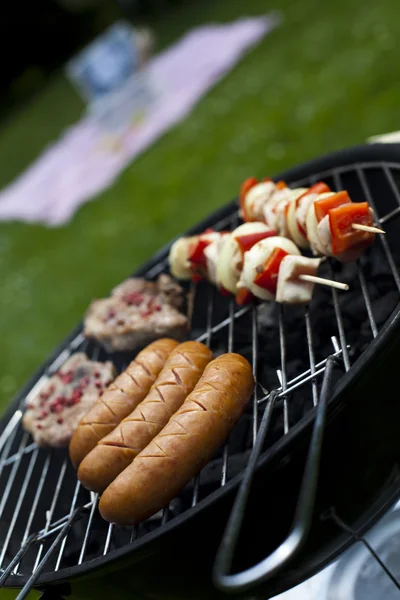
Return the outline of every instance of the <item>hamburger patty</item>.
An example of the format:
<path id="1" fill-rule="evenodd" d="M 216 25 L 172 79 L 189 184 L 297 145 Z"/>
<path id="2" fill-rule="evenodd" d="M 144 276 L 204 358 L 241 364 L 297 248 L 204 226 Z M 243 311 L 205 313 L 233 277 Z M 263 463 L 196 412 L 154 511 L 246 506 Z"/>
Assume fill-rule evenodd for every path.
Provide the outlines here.
<path id="1" fill-rule="evenodd" d="M 55 374 L 51 376 L 46 384 L 27 405 L 23 418 L 23 428 L 32 434 L 34 441 L 40 446 L 63 447 L 68 445 L 73 432 L 84 415 L 101 395 L 106 387 L 111 383 L 115 376 L 115 368 L 111 362 L 102 363 L 89 360 L 85 353 L 76 353 L 69 358 Z"/>
<path id="2" fill-rule="evenodd" d="M 140 278 L 132 278 L 125 281 L 113 290 L 110 297 L 93 301 L 89 307 L 84 322 L 84 333 L 86 337 L 96 339 L 108 352 L 132 350 L 145 345 L 161 337 L 171 337 L 178 340 L 183 339 L 188 329 L 188 317 L 181 312 L 184 304 L 184 291 L 172 278 L 164 274 L 159 276 L 156 282 L 147 281 Z"/>

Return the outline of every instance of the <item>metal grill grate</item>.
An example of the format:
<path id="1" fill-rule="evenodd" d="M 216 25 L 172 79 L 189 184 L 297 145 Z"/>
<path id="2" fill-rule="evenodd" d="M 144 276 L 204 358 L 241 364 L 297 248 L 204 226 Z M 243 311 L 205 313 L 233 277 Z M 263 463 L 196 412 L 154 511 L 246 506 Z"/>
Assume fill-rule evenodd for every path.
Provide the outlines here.
<path id="1" fill-rule="evenodd" d="M 290 182 L 292 187 L 311 184 L 322 179 L 334 189 L 347 188 L 355 201 L 366 198 L 374 209 L 379 223 L 385 226 L 388 236 L 379 236 L 375 244 L 357 264 L 347 268 L 325 262 L 323 267 L 331 277 L 348 281 L 353 291 L 347 293 L 357 297 L 368 327 L 363 334 L 361 344 L 355 344 L 354 328 L 347 325 L 354 308 L 343 294 L 334 290 L 317 290 L 310 307 L 300 308 L 266 305 L 237 308 L 233 301 L 222 297 L 207 283 L 193 287 L 194 300 L 192 337 L 207 344 L 217 352 L 238 351 L 250 359 L 257 382 L 251 407 L 213 463 L 213 475 L 210 479 L 210 468 L 206 467 L 186 491 L 159 514 L 133 529 L 104 524 L 97 511 L 98 495 L 87 493 L 78 482 L 65 452 L 38 449 L 20 425 L 24 402 L 36 393 L 73 352 L 85 350 L 91 358 L 103 360 L 107 357 L 104 351 L 78 333 L 61 352 L 38 380 L 8 422 L 0 437 L 0 489 L 4 490 L 0 503 L 0 568 L 4 570 L 0 584 L 11 574 L 15 585 L 30 578 L 30 585 L 44 572 L 62 571 L 65 567 L 75 566 L 114 552 L 118 548 L 135 542 L 201 502 L 209 494 L 218 492 L 230 478 L 243 470 L 249 453 L 256 441 L 260 409 L 273 393 L 276 400 L 274 411 L 275 424 L 264 446 L 269 447 L 295 424 L 318 402 L 319 388 L 329 355 L 333 354 L 342 359 L 346 371 L 378 333 L 385 321 L 400 299 L 400 278 L 396 263 L 396 220 L 400 215 L 400 166 L 394 163 L 366 163 L 332 169 L 300 181 Z M 212 225 L 218 230 L 233 228 L 239 223 L 236 207 L 232 205 L 231 214 Z M 384 266 L 384 285 L 368 276 L 372 260 Z M 324 302 L 327 307 L 326 329 L 316 332 L 315 317 Z M 152 279 L 168 268 L 165 255 L 146 275 Z M 383 293 L 391 295 L 383 315 L 379 301 Z M 293 329 L 299 329 L 303 343 L 293 342 Z M 129 361 L 116 357 L 118 368 L 123 369 Z"/>

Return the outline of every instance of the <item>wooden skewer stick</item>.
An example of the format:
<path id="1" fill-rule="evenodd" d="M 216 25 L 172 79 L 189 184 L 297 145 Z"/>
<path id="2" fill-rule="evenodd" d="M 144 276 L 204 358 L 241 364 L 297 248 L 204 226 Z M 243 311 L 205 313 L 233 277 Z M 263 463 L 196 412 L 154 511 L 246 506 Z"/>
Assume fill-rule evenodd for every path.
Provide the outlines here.
<path id="1" fill-rule="evenodd" d="M 373 226 L 369 226 L 361 224 L 354 223 L 353 225 L 352 223 L 352 228 L 357 230 L 364 231 L 372 233 L 384 234 L 387 233 L 383 230 L 379 228 Z"/>
<path id="2" fill-rule="evenodd" d="M 327 286 L 346 291 L 349 290 L 349 285 L 347 284 L 328 279 L 323 278 L 316 276 L 306 274 L 302 274 L 297 277 L 301 280 L 313 283 Z"/>

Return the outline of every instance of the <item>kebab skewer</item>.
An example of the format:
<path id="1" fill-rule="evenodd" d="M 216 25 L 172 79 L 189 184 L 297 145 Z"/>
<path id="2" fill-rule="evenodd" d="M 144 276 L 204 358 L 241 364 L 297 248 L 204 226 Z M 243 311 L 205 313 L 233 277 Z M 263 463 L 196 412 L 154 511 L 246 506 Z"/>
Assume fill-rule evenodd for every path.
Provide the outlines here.
<path id="1" fill-rule="evenodd" d="M 225 291 L 235 295 L 237 294 L 237 284 L 240 278 L 245 253 L 259 241 L 277 235 L 276 231 L 270 228 L 262 222 L 250 222 L 239 226 L 230 234 L 225 237 L 221 246 L 221 251 L 217 263 L 217 279 L 221 288 Z"/>
<path id="2" fill-rule="evenodd" d="M 302 256 L 294 243 L 286 238 L 280 236 L 276 236 L 258 242 L 245 254 L 243 269 L 238 284 L 238 288 L 243 294 L 243 290 L 250 292 L 254 297 L 265 300 L 273 300 L 285 304 L 308 304 L 311 300 L 315 284 L 321 284 L 345 290 L 349 289 L 348 285 L 318 277 L 316 274 L 321 262 L 322 258 L 310 258 Z"/>
<path id="3" fill-rule="evenodd" d="M 240 305 L 248 303 L 256 297 L 265 300 L 275 300 L 295 304 L 307 302 L 311 299 L 313 287 L 317 283 L 341 289 L 348 289 L 347 285 L 319 277 L 315 275 L 322 259 L 310 259 L 302 256 L 293 241 L 278 235 L 264 223 L 252 222 L 243 224 L 230 233 L 220 233 L 208 230 L 203 234 L 187 238 L 181 238 L 172 245 L 169 257 L 172 274 L 179 278 L 198 280 L 205 278 L 212 282 L 225 294 L 233 294 L 236 298 L 236 302 Z M 281 272 L 280 267 L 282 259 L 287 256 L 295 256 L 297 260 L 292 259 L 285 261 Z M 251 250 L 251 260 L 246 259 Z M 277 294 L 278 278 L 280 283 Z M 252 274 L 255 268 L 257 273 Z"/>
<path id="4" fill-rule="evenodd" d="M 324 183 L 320 182 L 308 188 L 289 189 L 281 182 L 268 182 L 269 189 L 275 186 L 268 196 L 261 193 L 264 182 L 259 183 L 252 177 L 242 184 L 240 196 L 241 214 L 245 220 L 252 220 L 256 210 L 257 214 L 263 213 L 262 220 L 268 225 L 276 229 L 279 234 L 292 240 L 301 248 L 311 247 L 314 255 L 333 256 L 342 262 L 349 262 L 358 258 L 368 246 L 374 242 L 376 233 L 386 233 L 373 225 L 373 213 L 367 202 L 353 203 L 346 191 L 335 193 Z M 258 203 L 253 201 L 258 198 Z"/>
<path id="5" fill-rule="evenodd" d="M 206 279 L 227 293 L 236 294 L 236 287 L 241 271 L 244 253 L 258 241 L 267 237 L 276 235 L 276 231 L 271 229 L 264 223 L 246 223 L 238 227 L 232 232 L 219 232 L 209 229 L 198 235 L 180 238 L 172 244 L 169 255 L 169 259 L 171 274 L 178 279 L 198 281 Z"/>
<path id="6" fill-rule="evenodd" d="M 230 232 L 217 232 L 211 229 L 207 229 L 204 233 L 198 235 L 187 237 L 181 237 L 172 244 L 169 255 L 169 261 L 171 274 L 178 279 L 183 280 L 192 280 L 197 282 L 203 279 L 207 279 L 215 285 L 219 285 L 217 278 L 217 263 L 224 237 Z"/>

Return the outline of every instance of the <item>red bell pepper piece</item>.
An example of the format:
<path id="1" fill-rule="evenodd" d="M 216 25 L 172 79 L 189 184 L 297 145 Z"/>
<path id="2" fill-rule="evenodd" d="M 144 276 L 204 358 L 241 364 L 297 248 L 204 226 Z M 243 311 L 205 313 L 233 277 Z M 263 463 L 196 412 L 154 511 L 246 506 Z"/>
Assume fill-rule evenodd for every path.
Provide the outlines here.
<path id="1" fill-rule="evenodd" d="M 194 283 L 198 283 L 204 279 L 204 277 L 199 274 L 193 273 L 192 274 L 191 278 Z"/>
<path id="2" fill-rule="evenodd" d="M 263 231 L 235 237 L 235 240 L 238 242 L 242 255 L 251 248 L 258 242 L 269 237 L 276 236 L 277 232 L 272 229 L 268 231 Z"/>
<path id="3" fill-rule="evenodd" d="M 371 214 L 370 214 L 368 202 L 350 203 L 334 208 L 329 211 L 329 220 L 332 239 L 332 251 L 334 255 L 341 253 L 352 247 L 362 244 L 370 244 L 374 239 L 376 234 L 360 231 L 352 228 L 352 225 L 356 223 L 371 226 L 373 225 Z"/>
<path id="4" fill-rule="evenodd" d="M 276 183 L 276 187 L 279 191 L 280 190 L 284 189 L 288 187 L 286 183 L 282 180 L 281 180 Z"/>
<path id="5" fill-rule="evenodd" d="M 331 190 L 327 184 L 323 182 L 317 182 L 316 184 L 312 185 L 309 189 L 307 193 L 319 194 L 331 192 Z"/>
<path id="6" fill-rule="evenodd" d="M 256 276 L 254 280 L 254 283 L 270 292 L 270 293 L 275 294 L 277 289 L 277 283 L 279 272 L 280 265 L 284 257 L 288 255 L 288 253 L 280 248 L 275 248 L 268 259 L 264 265 L 263 271 Z"/>
<path id="7" fill-rule="evenodd" d="M 323 182 L 318 182 L 309 188 L 302 194 L 296 199 L 296 210 L 299 208 L 301 199 L 310 194 L 319 194 L 326 193 L 331 191 L 329 187 Z M 300 222 L 296 219 L 297 226 L 301 234 L 307 239 L 307 232 Z"/>
<path id="8" fill-rule="evenodd" d="M 287 201 L 283 209 L 283 213 L 286 220 L 287 219 L 290 203 L 290 201 Z"/>
<path id="9" fill-rule="evenodd" d="M 245 198 L 250 189 L 255 186 L 258 182 L 257 178 L 252 177 L 245 180 L 241 186 L 240 190 L 240 194 L 239 198 L 242 215 L 243 220 L 247 222 L 251 220 L 250 219 L 247 213 L 245 206 Z"/>
<path id="10" fill-rule="evenodd" d="M 212 242 L 205 239 L 199 239 L 197 243 L 194 247 L 189 255 L 188 259 L 191 265 L 192 279 L 193 282 L 197 283 L 203 279 L 204 279 L 207 273 L 207 264 L 206 257 L 204 253 L 205 248 Z M 208 230 L 207 233 L 211 233 Z"/>
<path id="11" fill-rule="evenodd" d="M 318 200 L 314 203 L 315 213 L 318 222 L 320 222 L 331 210 L 346 204 L 352 203 L 347 191 L 341 191 L 327 198 L 322 199 Z"/>
<path id="12" fill-rule="evenodd" d="M 307 233 L 304 227 L 296 219 L 296 223 L 300 233 L 304 236 L 303 237 L 307 238 Z"/>
<path id="13" fill-rule="evenodd" d="M 300 203 L 300 200 L 306 196 L 310 194 L 319 194 L 331 192 L 331 191 L 328 185 L 323 182 L 318 182 L 309 188 L 302 194 L 296 199 L 296 208 L 298 208 Z"/>
<path id="14" fill-rule="evenodd" d="M 190 254 L 188 258 L 190 262 L 201 266 L 206 267 L 206 258 L 204 252 L 205 248 L 211 243 L 209 240 L 199 239 L 197 243 Z"/>
<path id="15" fill-rule="evenodd" d="M 237 294 L 235 299 L 237 304 L 241 306 L 244 305 L 248 304 L 255 300 L 255 298 L 253 294 L 246 288 L 240 288 Z"/>
<path id="16" fill-rule="evenodd" d="M 232 295 L 230 291 L 225 288 L 221 285 L 220 288 L 220 293 L 224 296 L 230 296 Z"/>

